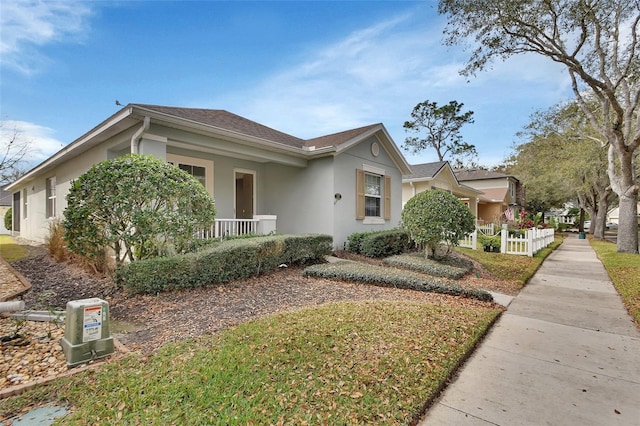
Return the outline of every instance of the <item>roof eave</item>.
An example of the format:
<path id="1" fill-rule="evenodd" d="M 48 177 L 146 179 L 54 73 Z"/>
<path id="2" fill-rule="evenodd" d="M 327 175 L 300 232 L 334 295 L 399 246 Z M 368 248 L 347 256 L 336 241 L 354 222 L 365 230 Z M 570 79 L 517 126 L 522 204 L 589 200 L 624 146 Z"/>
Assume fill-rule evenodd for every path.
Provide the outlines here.
<path id="1" fill-rule="evenodd" d="M 111 116 L 94 128 L 61 149 L 56 153 L 28 171 L 22 176 L 12 183 L 6 186 L 6 190 L 10 191 L 18 187 L 22 184 L 30 181 L 37 174 L 41 171 L 47 168 L 55 165 L 63 160 L 74 152 L 94 141 L 96 137 L 111 127 L 132 115 L 133 110 L 129 105 Z"/>
<path id="2" fill-rule="evenodd" d="M 226 138 L 234 141 L 261 147 L 265 147 L 284 152 L 300 157 L 306 157 L 307 153 L 301 148 L 294 147 L 283 143 L 276 142 L 235 131 L 179 117 L 170 114 L 148 109 L 137 105 L 132 107 L 136 113 L 143 116 L 148 116 L 156 120 L 180 126 L 187 130 L 197 130 L 208 135 L 222 136 Z"/>

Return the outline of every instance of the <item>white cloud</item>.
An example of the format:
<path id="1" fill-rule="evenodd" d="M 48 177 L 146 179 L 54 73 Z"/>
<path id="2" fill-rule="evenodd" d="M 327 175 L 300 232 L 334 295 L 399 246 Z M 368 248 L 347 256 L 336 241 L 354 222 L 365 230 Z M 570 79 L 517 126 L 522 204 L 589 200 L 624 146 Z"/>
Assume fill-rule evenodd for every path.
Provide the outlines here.
<path id="1" fill-rule="evenodd" d="M 510 112 L 515 104 L 520 108 L 530 108 L 538 102 L 553 104 L 557 97 L 565 96 L 566 77 L 555 64 L 545 58 L 523 56 L 495 65 L 493 70 L 482 73 L 468 83 L 466 78 L 459 75 L 467 56 L 458 49 L 441 46 L 442 28 L 436 20 L 426 21 L 425 16 L 414 10 L 415 15 L 404 14 L 356 31 L 333 43 L 306 54 L 302 59 L 267 77 L 260 83 L 242 93 L 233 93 L 214 100 L 213 107 L 221 105 L 241 115 L 302 138 L 309 138 L 377 122 L 383 122 L 397 143 L 402 145 L 405 135 L 402 125 L 416 104 L 427 99 L 441 103 L 456 99 L 472 111 L 487 107 L 493 113 L 503 104 Z M 485 143 L 511 144 L 503 134 Z M 497 134 L 497 130 L 507 133 L 509 138 L 516 132 L 493 126 L 490 130 Z M 479 147 L 484 141 L 474 140 Z M 530 112 L 524 112 L 523 119 L 527 118 Z"/>
<path id="2" fill-rule="evenodd" d="M 35 1 L 3 1 L 0 5 L 1 12 L 0 17 L 0 54 L 3 59 L 3 65 L 25 74 L 30 74 L 36 71 L 39 64 L 47 60 L 40 52 L 36 48 L 55 42 L 71 38 L 76 39 L 82 36 L 86 26 L 86 18 L 92 13 L 86 2 L 72 1 Z"/>
<path id="3" fill-rule="evenodd" d="M 424 53 L 432 45 L 440 43 L 427 35 L 403 30 L 411 16 L 405 14 L 354 32 L 331 44 L 309 53 L 300 61 L 266 78 L 256 87 L 241 94 L 236 93 L 215 102 L 243 115 L 300 137 L 312 137 L 384 120 L 381 111 L 388 110 L 399 99 L 406 98 L 420 81 L 429 55 Z"/>
<path id="4" fill-rule="evenodd" d="M 58 140 L 53 137 L 54 130 L 37 124 L 23 121 L 9 120 L 5 120 L 1 122 L 0 131 L 0 140 L 3 144 L 10 140 L 15 135 L 17 141 L 29 143 L 29 150 L 27 155 L 24 160 L 31 168 L 57 152 L 64 147 L 64 143 Z"/>

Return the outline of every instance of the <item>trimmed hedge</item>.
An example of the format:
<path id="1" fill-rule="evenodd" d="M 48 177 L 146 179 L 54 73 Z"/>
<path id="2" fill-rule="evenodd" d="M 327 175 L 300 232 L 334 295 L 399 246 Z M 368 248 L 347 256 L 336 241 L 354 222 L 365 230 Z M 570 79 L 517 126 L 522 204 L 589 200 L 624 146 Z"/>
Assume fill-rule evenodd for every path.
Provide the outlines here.
<path id="1" fill-rule="evenodd" d="M 403 254 L 389 257 L 383 260 L 383 264 L 424 273 L 432 276 L 449 278 L 456 280 L 461 278 L 472 268 L 451 265 L 425 258 L 423 254 Z"/>
<path id="2" fill-rule="evenodd" d="M 393 230 L 355 233 L 350 235 L 347 239 L 347 251 L 369 257 L 375 258 L 388 256 L 403 253 L 409 248 L 410 240 L 408 233 L 405 230 L 395 229 Z"/>
<path id="3" fill-rule="evenodd" d="M 258 275 L 265 271 L 277 268 L 281 264 L 304 264 L 317 261 L 332 252 L 332 237 L 327 235 L 277 235 L 245 239 L 227 240 L 199 252 L 182 255 L 143 260 L 122 265 L 116 271 L 116 282 L 130 292 L 154 294 L 161 291 L 198 287 L 240 279 Z"/>
<path id="4" fill-rule="evenodd" d="M 493 297 L 487 291 L 476 289 L 469 289 L 415 272 L 348 261 L 343 261 L 334 263 L 313 265 L 305 268 L 302 275 L 306 276 L 337 280 L 360 282 L 379 286 L 400 288 L 472 298 L 483 301 L 492 301 Z"/>

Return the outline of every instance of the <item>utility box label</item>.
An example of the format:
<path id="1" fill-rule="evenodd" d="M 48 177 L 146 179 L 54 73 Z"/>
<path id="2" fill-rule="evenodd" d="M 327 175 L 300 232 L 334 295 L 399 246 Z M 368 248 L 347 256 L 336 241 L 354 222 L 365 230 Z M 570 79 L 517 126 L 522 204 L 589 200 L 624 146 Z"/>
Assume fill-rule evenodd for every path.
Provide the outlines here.
<path id="1" fill-rule="evenodd" d="M 83 335 L 82 341 L 85 342 L 97 340 L 101 338 L 102 318 L 102 306 L 101 305 L 97 306 L 84 307 Z"/>

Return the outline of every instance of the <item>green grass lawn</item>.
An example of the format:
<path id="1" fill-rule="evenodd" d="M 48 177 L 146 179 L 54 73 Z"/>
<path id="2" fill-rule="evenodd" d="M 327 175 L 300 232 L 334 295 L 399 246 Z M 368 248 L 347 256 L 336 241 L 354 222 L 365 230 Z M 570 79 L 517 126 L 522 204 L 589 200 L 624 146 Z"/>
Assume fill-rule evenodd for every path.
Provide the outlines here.
<path id="1" fill-rule="evenodd" d="M 616 244 L 608 241 L 590 239 L 590 243 L 605 267 L 616 289 L 622 298 L 624 303 L 631 314 L 638 324 L 640 324 L 640 256 L 636 254 L 616 253 Z"/>
<path id="2" fill-rule="evenodd" d="M 0 235 L 0 257 L 4 258 L 7 262 L 11 262 L 19 260 L 26 256 L 27 252 L 25 248 L 20 245 L 16 243 L 12 237 L 7 235 Z"/>
<path id="3" fill-rule="evenodd" d="M 179 424 L 407 424 L 418 418 L 427 402 L 436 395 L 451 373 L 468 354 L 503 309 L 484 303 L 438 304 L 370 301 L 332 304 L 270 316 L 243 324 L 207 338 L 170 344 L 146 358 L 134 353 L 91 372 L 84 372 L 0 401 L 0 413 L 15 413 L 25 406 L 50 402 L 68 404 L 74 411 L 62 421 L 69 424 L 133 424 L 156 425 Z"/>

